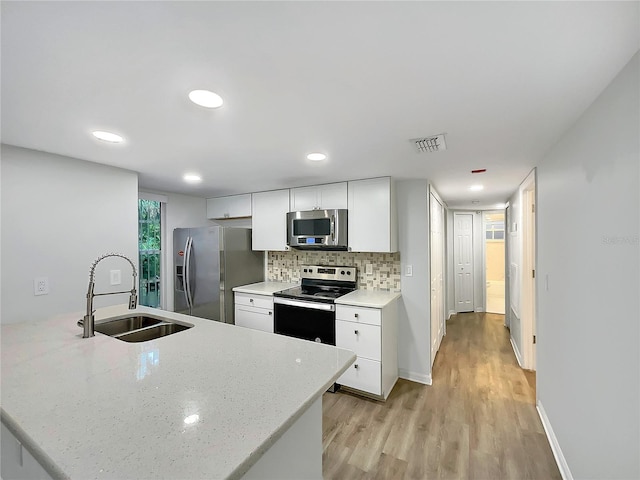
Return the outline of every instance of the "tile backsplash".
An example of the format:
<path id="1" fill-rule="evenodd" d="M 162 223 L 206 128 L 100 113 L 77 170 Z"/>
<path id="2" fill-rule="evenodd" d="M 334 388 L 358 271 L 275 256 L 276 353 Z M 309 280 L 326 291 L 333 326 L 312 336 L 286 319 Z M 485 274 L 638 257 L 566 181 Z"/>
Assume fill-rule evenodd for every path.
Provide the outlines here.
<path id="1" fill-rule="evenodd" d="M 300 282 L 300 267 L 304 265 L 325 265 L 356 266 L 358 271 L 358 288 L 361 289 L 399 292 L 401 280 L 400 253 L 361 253 L 322 251 L 301 251 L 296 250 L 285 252 L 268 252 L 268 264 L 267 279 L 271 281 Z M 368 276 L 365 272 L 368 264 L 372 265 L 372 274 Z"/>

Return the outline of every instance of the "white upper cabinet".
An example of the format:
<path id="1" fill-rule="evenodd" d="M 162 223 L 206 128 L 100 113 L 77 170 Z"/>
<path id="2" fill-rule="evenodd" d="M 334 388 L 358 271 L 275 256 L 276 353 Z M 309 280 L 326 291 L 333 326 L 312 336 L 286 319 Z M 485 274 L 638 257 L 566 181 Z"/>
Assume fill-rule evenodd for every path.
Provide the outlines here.
<path id="1" fill-rule="evenodd" d="M 263 251 L 284 251 L 290 248 L 286 245 L 287 239 L 287 234 L 286 215 L 289 210 L 289 189 L 255 193 L 252 195 L 252 210 L 253 214 L 252 223 L 252 249 Z"/>
<path id="2" fill-rule="evenodd" d="M 397 242 L 397 218 L 395 202 L 395 191 L 393 181 L 388 177 L 378 178 L 348 182 L 348 231 L 349 251 L 360 252 L 394 252 L 398 251 Z"/>
<path id="3" fill-rule="evenodd" d="M 252 217 L 252 207 L 251 194 L 245 194 L 243 195 L 239 195 L 211 198 L 207 200 L 207 218 L 212 219 L 224 219 L 248 217 Z"/>
<path id="4" fill-rule="evenodd" d="M 346 209 L 348 201 L 347 198 L 347 182 L 337 183 L 295 188 L 290 189 L 290 211 L 300 211 L 320 209 Z"/>

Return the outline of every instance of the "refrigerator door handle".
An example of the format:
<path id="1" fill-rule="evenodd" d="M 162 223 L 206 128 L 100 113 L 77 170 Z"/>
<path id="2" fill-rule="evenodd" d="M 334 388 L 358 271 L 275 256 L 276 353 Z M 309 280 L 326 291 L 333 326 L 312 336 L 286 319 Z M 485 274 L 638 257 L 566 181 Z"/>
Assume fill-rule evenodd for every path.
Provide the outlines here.
<path id="1" fill-rule="evenodd" d="M 186 241 L 185 248 L 185 260 L 184 277 L 184 281 L 185 289 L 184 287 L 185 298 L 190 314 L 193 305 L 190 276 L 191 278 L 191 265 L 191 261 L 192 237 L 188 236 Z"/>

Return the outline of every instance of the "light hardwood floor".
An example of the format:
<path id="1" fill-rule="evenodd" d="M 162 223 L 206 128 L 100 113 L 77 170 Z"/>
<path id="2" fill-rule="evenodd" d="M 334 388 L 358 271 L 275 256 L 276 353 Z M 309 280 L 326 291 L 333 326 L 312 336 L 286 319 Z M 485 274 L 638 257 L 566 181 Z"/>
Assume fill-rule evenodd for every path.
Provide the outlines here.
<path id="1" fill-rule="evenodd" d="M 347 393 L 326 393 L 323 398 L 323 475 L 325 479 L 425 479 L 431 478 L 540 480 L 561 478 L 535 408 L 535 373 L 523 371 L 518 365 L 509 342 L 509 331 L 503 326 L 504 316 L 479 313 L 457 314 L 447 322 L 447 332 L 436 358 L 433 370 L 433 385 L 428 386 L 400 379 L 385 404 Z"/>

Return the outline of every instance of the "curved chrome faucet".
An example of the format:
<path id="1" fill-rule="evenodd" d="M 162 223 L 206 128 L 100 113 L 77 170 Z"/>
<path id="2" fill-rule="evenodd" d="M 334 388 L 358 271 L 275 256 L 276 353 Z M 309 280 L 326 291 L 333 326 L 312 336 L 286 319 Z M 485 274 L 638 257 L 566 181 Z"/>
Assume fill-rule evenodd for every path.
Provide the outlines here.
<path id="1" fill-rule="evenodd" d="M 134 263 L 125 255 L 117 253 L 107 253 L 97 258 L 91 266 L 88 289 L 86 297 L 87 299 L 87 310 L 82 322 L 83 330 L 83 338 L 88 338 L 94 336 L 94 319 L 93 300 L 95 296 L 102 296 L 119 294 L 130 293 L 129 309 L 135 309 L 137 305 L 136 280 L 137 272 Z M 130 291 L 111 292 L 101 293 L 94 293 L 95 281 L 95 270 L 99 262 L 108 257 L 119 257 L 128 261 L 132 268 L 133 285 Z"/>

